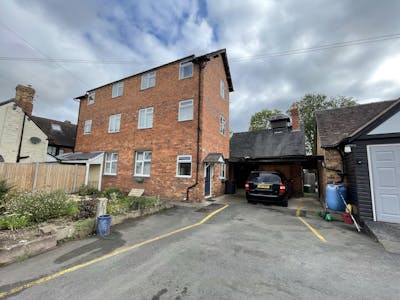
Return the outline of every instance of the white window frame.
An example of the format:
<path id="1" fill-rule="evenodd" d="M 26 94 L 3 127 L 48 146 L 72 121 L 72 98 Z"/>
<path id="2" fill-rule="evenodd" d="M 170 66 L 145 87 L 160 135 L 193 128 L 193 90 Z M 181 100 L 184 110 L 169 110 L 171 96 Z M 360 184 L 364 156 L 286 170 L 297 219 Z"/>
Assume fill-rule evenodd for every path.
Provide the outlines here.
<path id="1" fill-rule="evenodd" d="M 226 91 L 225 87 L 225 83 L 224 80 L 221 79 L 220 82 L 220 95 L 224 100 L 225 98 Z"/>
<path id="2" fill-rule="evenodd" d="M 191 178 L 192 176 L 192 156 L 190 155 L 178 155 L 177 158 L 176 173 L 176 177 L 183 178 Z M 179 172 L 179 164 L 181 163 L 190 163 L 190 175 L 180 175 Z"/>
<path id="3" fill-rule="evenodd" d="M 220 125 L 220 133 L 221 135 L 225 135 L 226 131 L 226 122 L 225 118 L 221 115 L 220 116 L 220 121 L 219 119 Z"/>
<path id="4" fill-rule="evenodd" d="M 138 115 L 138 129 L 145 129 L 152 128 L 153 126 L 154 109 L 153 107 L 149 107 L 149 108 L 140 109 Z M 151 116 L 151 122 L 148 123 L 150 124 L 147 124 L 149 120 L 148 120 Z M 144 122 L 141 122 L 142 121 Z M 141 124 L 142 123 L 144 124 Z"/>
<path id="5" fill-rule="evenodd" d="M 220 166 L 220 170 L 219 175 L 220 179 L 226 179 L 226 165 L 225 163 L 221 163 Z"/>
<path id="6" fill-rule="evenodd" d="M 91 134 L 92 122 L 92 120 L 85 120 L 84 125 L 84 135 L 87 135 Z"/>
<path id="7" fill-rule="evenodd" d="M 122 81 L 121 81 L 114 83 L 112 86 L 112 98 L 114 98 L 119 97 L 123 95 L 124 86 L 124 82 Z"/>
<path id="8" fill-rule="evenodd" d="M 194 103 L 193 99 L 187 99 L 179 102 L 178 120 L 180 122 L 184 121 L 188 121 L 193 120 L 194 112 Z M 191 115 L 190 119 L 189 117 L 184 118 L 182 115 L 181 110 L 190 108 L 191 106 Z"/>
<path id="9" fill-rule="evenodd" d="M 106 153 L 105 154 L 104 173 L 104 175 L 117 175 L 118 161 L 118 152 L 108 152 Z M 112 167 L 115 162 L 115 173 L 112 172 Z"/>
<path id="10" fill-rule="evenodd" d="M 156 82 L 156 73 L 154 70 L 153 72 L 149 72 L 141 76 L 141 90 L 147 89 L 155 86 Z"/>
<path id="11" fill-rule="evenodd" d="M 120 131 L 121 115 L 122 114 L 113 114 L 115 115 L 110 115 L 109 119 L 109 123 L 108 132 L 111 133 L 116 133 Z"/>
<path id="12" fill-rule="evenodd" d="M 94 103 L 95 101 L 95 91 L 90 91 L 92 92 L 88 92 L 87 103 L 87 105 L 90 105 Z"/>
<path id="13" fill-rule="evenodd" d="M 150 177 L 151 173 L 151 167 L 152 155 L 152 151 L 137 151 L 136 150 L 135 155 L 134 175 L 135 176 L 146 177 Z M 144 174 L 144 167 L 145 163 L 150 163 L 150 169 L 149 174 Z M 140 162 L 141 166 L 141 172 L 139 173 L 136 172 L 137 168 L 137 166 Z M 138 155 L 141 153 L 143 155 L 143 159 L 141 160 L 138 159 Z M 146 154 L 147 154 L 149 153 L 151 154 L 151 158 L 150 159 L 146 159 Z"/>
<path id="14" fill-rule="evenodd" d="M 49 154 L 55 156 L 56 156 L 57 151 L 57 147 L 53 146 L 48 146 L 47 150 L 47 154 Z"/>
<path id="15" fill-rule="evenodd" d="M 180 63 L 179 72 L 179 77 L 180 81 L 182 79 L 189 78 L 193 77 L 193 72 L 194 66 L 192 62 L 190 61 L 185 61 L 187 62 L 182 62 Z M 190 64 L 191 68 L 191 74 L 186 76 L 184 76 L 184 72 L 183 71 L 185 67 L 189 66 Z"/>

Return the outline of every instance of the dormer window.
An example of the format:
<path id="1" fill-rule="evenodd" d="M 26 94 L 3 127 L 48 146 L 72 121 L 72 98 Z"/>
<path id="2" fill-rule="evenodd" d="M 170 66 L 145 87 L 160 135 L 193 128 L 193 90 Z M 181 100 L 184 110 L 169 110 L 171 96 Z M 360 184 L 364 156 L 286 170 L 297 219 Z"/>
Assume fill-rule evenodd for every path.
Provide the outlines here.
<path id="1" fill-rule="evenodd" d="M 88 94 L 88 98 L 87 105 L 90 105 L 94 103 L 95 101 L 95 91 L 90 92 Z"/>
<path id="2" fill-rule="evenodd" d="M 61 126 L 58 124 L 52 123 L 51 126 L 52 130 L 55 131 L 61 131 Z"/>
<path id="3" fill-rule="evenodd" d="M 183 79 L 192 77 L 193 75 L 193 63 L 191 62 L 184 62 L 180 64 L 180 68 L 179 79 Z"/>

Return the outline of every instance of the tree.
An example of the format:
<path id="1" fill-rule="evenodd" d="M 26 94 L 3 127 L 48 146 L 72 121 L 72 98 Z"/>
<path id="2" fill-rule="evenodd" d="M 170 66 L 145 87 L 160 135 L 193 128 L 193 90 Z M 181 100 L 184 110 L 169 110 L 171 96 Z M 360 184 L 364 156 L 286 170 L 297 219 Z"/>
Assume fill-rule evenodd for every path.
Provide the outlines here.
<path id="1" fill-rule="evenodd" d="M 249 131 L 254 131 L 266 129 L 270 129 L 271 128 L 269 120 L 271 117 L 281 113 L 281 111 L 277 109 L 273 110 L 264 109 L 264 110 L 257 112 L 253 115 L 252 116 L 250 122 Z"/>
<path id="2" fill-rule="evenodd" d="M 315 115 L 315 111 L 349 106 L 357 105 L 356 101 L 352 99 L 354 98 L 341 96 L 328 98 L 326 95 L 320 94 L 307 94 L 297 103 L 301 120 L 303 124 L 306 140 L 306 148 L 309 153 L 315 154 L 315 134 L 316 124 Z"/>

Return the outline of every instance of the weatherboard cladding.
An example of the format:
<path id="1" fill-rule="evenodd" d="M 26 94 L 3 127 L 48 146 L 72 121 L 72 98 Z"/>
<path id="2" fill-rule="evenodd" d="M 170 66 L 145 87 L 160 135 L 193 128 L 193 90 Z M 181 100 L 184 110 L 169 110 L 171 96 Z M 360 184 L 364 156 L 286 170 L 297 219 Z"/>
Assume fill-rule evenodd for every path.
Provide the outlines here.
<path id="1" fill-rule="evenodd" d="M 303 131 L 294 131 L 275 133 L 271 130 L 261 130 L 259 131 L 255 131 L 238 133 L 234 133 L 230 141 L 230 158 L 253 158 L 251 159 L 262 158 L 281 157 L 288 156 L 305 155 L 305 139 Z"/>
<path id="2" fill-rule="evenodd" d="M 316 116 L 317 128 L 321 143 L 321 147 L 325 148 L 328 147 L 334 147 L 340 144 L 345 139 L 376 117 L 379 114 L 399 100 L 391 100 L 389 101 L 385 101 L 347 107 L 325 110 L 315 112 Z"/>

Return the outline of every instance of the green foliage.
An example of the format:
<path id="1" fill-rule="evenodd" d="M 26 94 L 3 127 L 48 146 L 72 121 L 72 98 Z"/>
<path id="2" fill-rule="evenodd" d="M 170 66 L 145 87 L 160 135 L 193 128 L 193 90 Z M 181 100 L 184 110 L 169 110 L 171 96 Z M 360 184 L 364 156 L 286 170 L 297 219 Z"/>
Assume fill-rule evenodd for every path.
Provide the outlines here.
<path id="1" fill-rule="evenodd" d="M 316 124 L 315 115 L 315 111 L 336 108 L 357 105 L 357 103 L 351 98 L 342 96 L 329 98 L 325 95 L 321 94 L 307 94 L 297 103 L 301 120 L 303 124 L 306 140 L 306 144 L 307 152 L 310 153 L 315 154 L 316 151 L 315 146 Z"/>
<path id="2" fill-rule="evenodd" d="M 0 218 L 0 230 L 7 229 L 14 231 L 13 230 L 29 226 L 30 224 L 29 219 L 29 215 L 25 214 L 24 215 L 14 214 L 6 214 L 1 217 Z"/>
<path id="3" fill-rule="evenodd" d="M 158 203 L 158 199 L 155 197 L 147 197 L 143 196 L 139 197 L 135 197 L 131 196 L 133 197 L 127 197 L 127 199 L 129 210 L 137 210 L 144 209 L 149 207 L 153 207 Z"/>
<path id="4" fill-rule="evenodd" d="M 88 236 L 94 232 L 95 228 L 95 219 L 93 218 L 89 218 L 87 219 L 83 219 L 76 222 L 74 226 L 76 230 L 75 235 L 78 238 L 83 238 Z"/>
<path id="5" fill-rule="evenodd" d="M 0 182 L 0 213 L 4 210 L 5 202 L 7 193 L 11 190 L 13 186 L 7 183 L 8 182 L 4 179 L 1 179 Z"/>
<path id="6" fill-rule="evenodd" d="M 77 218 L 80 219 L 92 218 L 95 217 L 96 213 L 96 201 L 92 200 L 82 200 L 77 203 Z"/>
<path id="7" fill-rule="evenodd" d="M 77 203 L 73 201 L 70 201 L 65 193 L 61 191 L 55 191 L 51 192 L 39 192 L 33 193 L 21 192 L 14 195 L 6 202 L 6 210 L 10 213 L 20 215 L 24 215 L 28 214 L 30 221 L 38 223 L 38 222 L 45 221 L 52 218 L 69 215 L 75 215 L 77 212 Z"/>
<path id="8" fill-rule="evenodd" d="M 126 196 L 126 193 L 123 191 L 119 189 L 115 188 L 109 188 L 102 192 L 103 196 L 109 198 L 107 199 L 111 199 L 113 197 L 121 199 Z"/>
<path id="9" fill-rule="evenodd" d="M 81 186 L 78 192 L 79 195 L 82 196 L 100 196 L 101 194 L 101 192 L 96 188 L 95 188 L 88 186 L 82 185 L 84 186 Z"/>
<path id="10" fill-rule="evenodd" d="M 273 110 L 264 109 L 264 110 L 257 112 L 253 115 L 252 116 L 250 122 L 249 131 L 255 131 L 260 130 L 269 129 L 271 128 L 269 120 L 271 117 L 276 115 L 282 113 L 281 111 L 277 109 Z"/>

